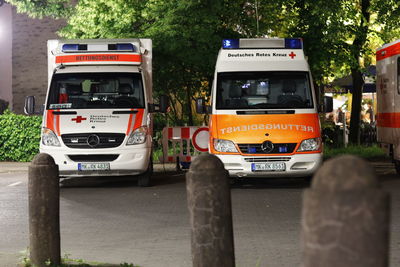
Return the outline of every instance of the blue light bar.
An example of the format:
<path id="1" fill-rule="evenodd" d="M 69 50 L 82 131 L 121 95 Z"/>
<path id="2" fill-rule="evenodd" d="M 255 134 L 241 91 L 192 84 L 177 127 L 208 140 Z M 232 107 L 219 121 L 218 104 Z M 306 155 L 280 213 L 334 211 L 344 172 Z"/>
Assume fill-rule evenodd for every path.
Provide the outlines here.
<path id="1" fill-rule="evenodd" d="M 298 38 L 285 38 L 285 48 L 294 49 L 302 49 L 302 40 Z"/>
<path id="2" fill-rule="evenodd" d="M 282 153 L 287 153 L 287 147 L 285 146 L 279 146 L 279 152 Z"/>
<path id="3" fill-rule="evenodd" d="M 256 153 L 257 151 L 256 147 L 249 147 L 248 150 L 249 153 Z"/>
<path id="4" fill-rule="evenodd" d="M 63 52 L 67 52 L 78 51 L 87 50 L 87 45 L 85 44 L 63 44 L 62 49 Z"/>
<path id="5" fill-rule="evenodd" d="M 224 39 L 222 43 L 222 48 L 225 49 L 239 49 L 239 39 Z"/>
<path id="6" fill-rule="evenodd" d="M 79 49 L 79 45 L 77 44 L 64 44 L 62 47 L 62 51 L 77 51 Z"/>
<path id="7" fill-rule="evenodd" d="M 119 43 L 115 44 L 109 44 L 108 46 L 108 50 L 119 51 L 128 51 L 135 52 L 135 46 L 133 44 L 129 43 Z"/>

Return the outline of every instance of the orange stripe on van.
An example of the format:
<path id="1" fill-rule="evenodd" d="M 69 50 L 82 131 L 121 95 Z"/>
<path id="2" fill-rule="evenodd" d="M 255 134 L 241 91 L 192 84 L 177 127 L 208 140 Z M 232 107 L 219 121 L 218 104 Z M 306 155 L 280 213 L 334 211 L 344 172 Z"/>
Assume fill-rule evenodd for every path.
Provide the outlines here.
<path id="1" fill-rule="evenodd" d="M 400 113 L 398 112 L 394 113 L 378 113 L 376 116 L 377 126 L 380 127 L 396 128 L 400 128 Z"/>
<path id="2" fill-rule="evenodd" d="M 134 130 L 140 127 L 141 126 L 142 126 L 143 117 L 144 111 L 144 109 L 138 109 L 138 113 L 136 115 L 134 126 L 133 130 Z"/>
<path id="3" fill-rule="evenodd" d="M 142 126 L 143 117 L 144 109 L 137 109 L 137 113 L 135 114 L 130 114 L 128 121 L 128 126 L 126 131 L 126 135 L 128 135 L 134 130 Z M 131 109 L 132 111 L 135 109 Z M 132 126 L 133 123 L 133 128 Z M 134 116 L 136 117 L 133 117 Z"/>
<path id="4" fill-rule="evenodd" d="M 59 136 L 61 135 L 60 126 L 60 117 L 59 115 L 55 115 L 56 125 L 56 129 L 57 133 L 55 133 Z M 58 109 L 57 111 L 59 111 Z"/>
<path id="5" fill-rule="evenodd" d="M 135 54 L 77 54 L 73 55 L 67 55 L 57 56 L 56 59 L 56 63 L 60 64 L 63 63 L 86 62 L 104 62 L 108 61 L 115 62 L 131 62 L 140 63 L 141 61 L 141 55 Z"/>
<path id="6" fill-rule="evenodd" d="M 54 117 L 55 115 L 53 114 L 53 110 L 48 110 L 46 116 L 46 128 L 50 129 L 50 130 L 54 131 Z"/>
<path id="7" fill-rule="evenodd" d="M 395 44 L 394 44 L 388 47 L 381 49 L 376 52 L 376 60 L 379 61 L 392 56 L 400 54 L 400 42 Z"/>
<path id="8" fill-rule="evenodd" d="M 50 129 L 51 130 L 58 136 L 60 136 L 60 116 L 53 113 L 55 111 L 59 111 L 59 109 L 57 110 L 48 110 L 46 116 L 46 128 Z"/>
<path id="9" fill-rule="evenodd" d="M 130 134 L 131 128 L 133 117 L 134 114 L 130 114 L 128 120 L 128 124 L 126 132 L 126 135 L 129 135 Z M 131 111 L 134 109 L 130 109 Z"/>

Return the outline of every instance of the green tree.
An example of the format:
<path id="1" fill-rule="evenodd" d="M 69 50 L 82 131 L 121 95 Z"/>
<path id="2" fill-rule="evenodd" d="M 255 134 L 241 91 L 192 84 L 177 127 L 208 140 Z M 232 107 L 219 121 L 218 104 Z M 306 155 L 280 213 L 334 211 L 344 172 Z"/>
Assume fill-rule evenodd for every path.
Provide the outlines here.
<path id="1" fill-rule="evenodd" d="M 217 53 L 223 38 L 272 36 L 287 37 L 302 37 L 315 83 L 322 93 L 323 85 L 335 75 L 351 73 L 353 78 L 353 90 L 352 113 L 350 130 L 352 143 L 358 142 L 363 81 L 362 72 L 372 60 L 375 48 L 385 42 L 392 41 L 400 35 L 400 2 L 396 0 L 274 0 L 255 0 L 251 1 L 237 0 L 188 0 L 184 1 L 172 0 L 133 0 L 129 1 L 119 0 L 81 0 L 73 7 L 68 0 L 8 0 L 21 11 L 37 17 L 46 16 L 63 17 L 67 19 L 69 25 L 60 31 L 61 36 L 69 38 L 112 38 L 145 37 L 152 38 L 154 43 L 154 83 L 156 93 L 168 93 L 174 101 L 170 118 L 174 124 L 197 123 L 194 118 L 191 104 L 194 97 L 204 91 L 209 92 Z"/>
<path id="2" fill-rule="evenodd" d="M 286 21 L 275 32 L 281 32 L 285 36 L 299 36 L 304 38 L 305 49 L 314 78 L 322 90 L 323 85 L 332 75 L 339 74 L 351 73 L 353 81 L 353 92 L 352 111 L 350 129 L 350 142 L 359 144 L 359 134 L 362 90 L 364 81 L 362 75 L 363 71 L 373 60 L 375 49 L 384 42 L 392 41 L 399 36 L 400 1 L 391 0 L 334 0 L 330 1 L 318 0 L 296 0 L 282 1 L 276 0 L 281 5 L 282 15 Z M 268 28 L 263 31 L 268 32 Z"/>
<path id="3" fill-rule="evenodd" d="M 204 90 L 209 92 L 209 88 L 212 83 L 213 71 L 218 50 L 224 37 L 238 37 L 237 22 L 234 18 L 246 18 L 243 8 L 246 2 L 222 0 L 218 1 L 206 0 L 189 0 L 185 1 L 171 0 L 149 0 L 145 1 L 103 0 L 96 1 L 88 0 L 79 0 L 74 8 L 63 11 L 62 7 L 67 5 L 66 1 L 62 0 L 43 1 L 35 0 L 10 0 L 11 3 L 17 6 L 19 11 L 26 12 L 33 16 L 42 16 L 49 15 L 67 18 L 68 25 L 59 32 L 60 36 L 67 38 L 116 38 L 145 37 L 153 39 L 154 53 L 153 59 L 154 73 L 154 83 L 156 94 L 165 93 L 171 96 L 173 100 L 172 111 L 169 115 L 174 124 L 180 124 L 187 123 L 191 125 L 198 123 L 194 118 L 192 108 L 193 99 Z"/>

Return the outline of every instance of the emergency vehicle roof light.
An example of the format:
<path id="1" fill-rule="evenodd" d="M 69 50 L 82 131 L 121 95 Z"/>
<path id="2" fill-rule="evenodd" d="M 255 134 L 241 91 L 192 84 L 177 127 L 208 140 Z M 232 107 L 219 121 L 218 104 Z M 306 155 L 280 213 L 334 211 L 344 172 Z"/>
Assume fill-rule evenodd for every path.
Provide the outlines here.
<path id="1" fill-rule="evenodd" d="M 115 51 L 122 52 L 120 51 L 130 52 L 134 52 L 136 51 L 136 47 L 131 43 L 120 43 L 114 44 L 116 43 L 112 44 L 63 44 L 62 47 L 62 52 L 84 52 L 88 51 L 100 52 Z"/>
<path id="2" fill-rule="evenodd" d="M 87 45 L 85 44 L 63 44 L 62 49 L 63 52 L 69 52 L 78 51 L 87 50 Z"/>
<path id="3" fill-rule="evenodd" d="M 223 50 L 224 49 L 239 49 L 239 39 L 224 39 L 222 43 Z"/>
<path id="4" fill-rule="evenodd" d="M 285 48 L 296 49 L 302 49 L 302 39 L 298 38 L 285 38 Z"/>
<path id="5" fill-rule="evenodd" d="M 118 43 L 116 44 L 109 44 L 108 46 L 108 50 L 125 51 L 135 52 L 135 46 L 133 44 L 129 43 Z"/>
<path id="6" fill-rule="evenodd" d="M 222 45 L 222 49 L 241 49 L 245 48 L 250 49 L 277 49 L 281 48 L 292 49 L 302 49 L 302 39 L 298 38 L 250 38 L 248 39 L 224 39 Z"/>

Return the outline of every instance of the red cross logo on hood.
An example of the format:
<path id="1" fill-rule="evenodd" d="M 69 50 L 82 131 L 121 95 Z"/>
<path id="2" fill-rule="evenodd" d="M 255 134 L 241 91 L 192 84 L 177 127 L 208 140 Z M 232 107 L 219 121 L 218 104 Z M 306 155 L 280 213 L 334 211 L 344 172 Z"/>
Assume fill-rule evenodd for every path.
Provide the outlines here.
<path id="1" fill-rule="evenodd" d="M 293 60 L 296 55 L 293 51 L 289 54 L 289 55 Z"/>
<path id="2" fill-rule="evenodd" d="M 77 116 L 76 118 L 72 118 L 72 121 L 76 121 L 76 123 L 81 123 L 82 121 L 88 119 L 81 116 Z"/>

